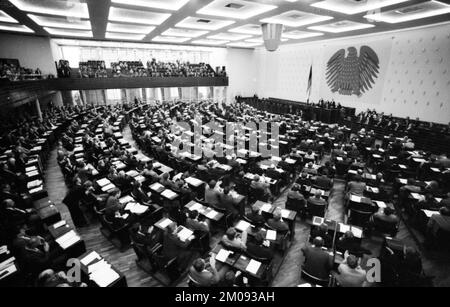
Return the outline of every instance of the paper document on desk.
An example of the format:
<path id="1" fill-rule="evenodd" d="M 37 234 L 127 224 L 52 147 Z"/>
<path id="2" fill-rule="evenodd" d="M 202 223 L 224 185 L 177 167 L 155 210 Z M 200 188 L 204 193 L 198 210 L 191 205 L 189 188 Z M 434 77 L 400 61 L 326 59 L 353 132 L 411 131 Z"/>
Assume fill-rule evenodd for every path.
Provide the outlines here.
<path id="1" fill-rule="evenodd" d="M 377 205 L 379 208 L 386 208 L 387 206 L 385 202 L 381 201 L 374 201 Z"/>
<path id="2" fill-rule="evenodd" d="M 266 235 L 266 239 L 268 240 L 272 240 L 272 241 L 276 240 L 277 234 L 278 233 L 274 230 L 267 230 Z"/>
<path id="3" fill-rule="evenodd" d="M 217 216 L 218 212 L 214 210 L 212 210 L 206 214 L 206 217 L 210 219 L 213 219 Z"/>
<path id="4" fill-rule="evenodd" d="M 125 208 L 125 210 L 129 211 L 134 214 L 139 215 L 145 213 L 148 209 L 148 207 L 140 204 L 138 203 L 130 202 L 130 204 L 129 202 Z"/>
<path id="5" fill-rule="evenodd" d="M 53 227 L 55 229 L 57 229 L 61 227 L 66 225 L 66 221 L 65 220 L 61 220 L 61 221 L 54 224 Z"/>
<path id="6" fill-rule="evenodd" d="M 350 200 L 356 202 L 360 203 L 362 199 L 360 196 L 355 195 L 351 195 L 350 198 Z"/>
<path id="7" fill-rule="evenodd" d="M 250 272 L 251 273 L 256 275 L 261 265 L 261 262 L 251 259 L 246 269 L 246 271 Z"/>
<path id="8" fill-rule="evenodd" d="M 160 194 L 163 196 L 169 199 L 173 199 L 177 197 L 179 195 L 177 194 L 171 190 L 167 189 L 165 190 Z"/>
<path id="9" fill-rule="evenodd" d="M 339 223 L 339 230 L 341 233 L 345 233 L 351 230 L 351 227 L 348 225 L 343 223 Z"/>
<path id="10" fill-rule="evenodd" d="M 415 199 L 417 200 L 421 200 L 425 199 L 425 196 L 417 193 L 411 192 L 411 196 Z"/>
<path id="11" fill-rule="evenodd" d="M 440 214 L 439 211 L 423 210 L 422 210 L 428 218 L 429 218 L 434 215 L 439 214 Z"/>
<path id="12" fill-rule="evenodd" d="M 86 266 L 95 260 L 99 259 L 100 261 L 101 257 L 96 251 L 93 251 L 82 259 L 80 261 L 82 264 Z"/>
<path id="13" fill-rule="evenodd" d="M 159 223 L 159 225 L 161 228 L 165 228 L 171 224 L 172 222 L 173 221 L 167 218 L 164 219 L 164 220 Z"/>
<path id="14" fill-rule="evenodd" d="M 181 241 L 185 242 L 193 233 L 190 229 L 184 227 L 181 229 L 182 230 L 178 232 L 178 236 Z"/>
<path id="15" fill-rule="evenodd" d="M 235 228 L 242 232 L 247 231 L 251 225 L 251 224 L 246 221 L 242 220 L 240 221 L 239 221 L 237 225 L 236 224 Z"/>
<path id="16" fill-rule="evenodd" d="M 263 206 L 262 204 L 261 211 L 266 212 L 270 212 L 272 208 L 272 205 L 270 204 L 264 204 Z"/>
<path id="17" fill-rule="evenodd" d="M 90 275 L 90 279 L 94 281 L 99 287 L 107 287 L 113 283 L 115 281 L 120 278 L 120 275 L 112 269 L 111 268 L 105 269 L 107 268 L 104 269 L 95 271 L 95 272 Z"/>
<path id="18" fill-rule="evenodd" d="M 106 192 L 115 188 L 115 185 L 111 183 L 101 188 L 102 191 Z"/>
<path id="19" fill-rule="evenodd" d="M 408 182 L 408 180 L 407 179 L 399 178 L 399 182 L 402 184 L 407 184 Z"/>
<path id="20" fill-rule="evenodd" d="M 55 240 L 60 246 L 64 250 L 68 248 L 76 243 L 82 239 L 75 233 L 76 232 L 72 230 L 67 233 L 59 238 Z"/>
<path id="21" fill-rule="evenodd" d="M 135 201 L 134 198 L 128 195 L 119 199 L 120 204 L 127 204 L 131 202 Z"/>
<path id="22" fill-rule="evenodd" d="M 287 218 L 289 217 L 291 211 L 290 211 L 286 209 L 281 209 L 281 214 L 282 218 L 286 219 Z"/>
<path id="23" fill-rule="evenodd" d="M 215 258 L 216 260 L 222 262 L 226 262 L 226 261 L 231 253 L 230 251 L 223 249 L 221 249 L 218 253 Z"/>
<path id="24" fill-rule="evenodd" d="M 351 229 L 352 232 L 356 238 L 362 238 L 363 233 L 362 229 L 358 228 L 352 226 Z"/>
<path id="25" fill-rule="evenodd" d="M 104 179 L 97 180 L 97 184 L 101 187 L 103 187 L 111 183 L 107 178 L 102 178 Z"/>
<path id="26" fill-rule="evenodd" d="M 202 205 L 201 204 L 196 202 L 195 204 L 190 207 L 190 210 L 193 211 L 198 211 L 202 209 Z"/>

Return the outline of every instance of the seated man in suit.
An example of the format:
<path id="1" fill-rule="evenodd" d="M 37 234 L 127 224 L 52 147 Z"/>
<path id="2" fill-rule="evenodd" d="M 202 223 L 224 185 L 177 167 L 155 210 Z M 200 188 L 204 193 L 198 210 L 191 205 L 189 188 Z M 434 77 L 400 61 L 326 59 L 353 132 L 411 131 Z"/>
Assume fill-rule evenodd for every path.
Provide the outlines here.
<path id="1" fill-rule="evenodd" d="M 363 194 L 366 188 L 366 183 L 362 182 L 362 179 L 360 175 L 356 175 L 354 178 L 354 180 L 349 182 L 347 188 L 347 195 L 349 196 L 350 194 L 359 196 L 363 196 Z"/>
<path id="2" fill-rule="evenodd" d="M 246 231 L 243 232 L 241 236 L 239 235 L 234 227 L 230 227 L 226 232 L 221 241 L 224 245 L 225 247 L 229 247 L 240 250 L 246 250 L 246 246 L 247 238 L 248 235 Z"/>
<path id="3" fill-rule="evenodd" d="M 338 270 L 339 274 L 335 274 L 336 279 L 338 283 L 341 287 L 362 287 L 365 285 L 367 272 L 361 268 L 358 262 L 358 258 L 353 255 L 346 254 L 344 262 L 339 265 Z"/>
<path id="4" fill-rule="evenodd" d="M 219 202 L 216 207 L 226 210 L 227 213 L 231 213 L 234 217 L 237 217 L 239 213 L 235 206 L 235 202 L 233 198 L 230 194 L 230 189 L 229 187 L 225 187 L 222 194 L 220 194 L 219 198 Z"/>
<path id="5" fill-rule="evenodd" d="M 313 175 L 317 175 L 317 169 L 314 168 L 314 166 L 313 162 L 309 162 L 305 168 L 304 167 L 303 172 Z"/>
<path id="6" fill-rule="evenodd" d="M 104 210 L 106 220 L 111 223 L 113 223 L 114 226 L 118 228 L 124 225 L 126 221 L 122 219 L 120 214 L 120 210 L 122 210 L 125 206 L 119 202 L 119 199 L 121 195 L 121 192 L 117 187 L 110 192 L 110 196 L 109 196 L 106 201 L 105 212 Z"/>
<path id="7" fill-rule="evenodd" d="M 150 197 L 144 192 L 142 188 L 142 184 L 138 181 L 134 180 L 133 183 L 132 195 L 135 199 L 137 201 L 141 203 L 146 203 L 144 204 L 151 202 Z"/>
<path id="8" fill-rule="evenodd" d="M 208 184 L 205 189 L 205 197 L 204 201 L 209 205 L 215 206 L 216 204 L 217 206 L 220 200 L 220 193 L 219 191 L 215 189 L 217 182 L 213 180 L 211 180 Z"/>
<path id="9" fill-rule="evenodd" d="M 347 231 L 337 240 L 336 245 L 336 250 L 342 253 L 348 252 L 349 254 L 354 255 L 357 257 L 362 257 L 364 253 L 365 254 L 370 255 L 371 253 L 370 251 L 366 249 L 361 247 L 361 243 L 359 239 L 354 237 L 354 236 L 353 232 L 349 231 Z"/>
<path id="10" fill-rule="evenodd" d="M 162 236 L 160 231 L 159 231 L 153 226 L 148 227 L 144 226 L 140 223 L 135 223 L 130 229 L 130 236 L 133 242 L 144 245 L 149 252 L 150 252 L 153 247 L 158 243 L 162 241 Z"/>
<path id="11" fill-rule="evenodd" d="M 302 248 L 302 251 L 305 258 L 305 261 L 303 265 L 303 270 L 310 275 L 323 280 L 328 280 L 330 272 L 333 266 L 333 257 L 327 252 L 322 249 L 324 243 L 322 238 L 318 237 L 313 240 L 313 245 Z"/>
<path id="12" fill-rule="evenodd" d="M 189 279 L 194 282 L 196 286 L 203 287 L 209 287 L 218 284 L 222 279 L 228 269 L 224 265 L 219 272 L 216 268 L 216 263 L 214 255 L 209 259 L 209 266 L 208 268 L 204 260 L 200 258 L 194 260 L 193 264 L 189 270 Z"/>
<path id="13" fill-rule="evenodd" d="M 259 215 L 259 210 L 257 207 L 253 206 L 251 212 L 245 216 L 252 222 L 252 224 L 259 226 L 263 225 L 265 223 L 265 219 L 264 218 L 260 213 Z"/>
<path id="14" fill-rule="evenodd" d="M 323 175 L 317 177 L 316 180 L 315 184 L 319 187 L 325 190 L 327 190 L 331 189 L 332 185 L 332 181 L 327 175 L 323 174 Z"/>
<path id="15" fill-rule="evenodd" d="M 274 252 L 270 247 L 265 245 L 264 243 L 265 239 L 263 234 L 261 232 L 257 233 L 252 241 L 248 241 L 246 247 L 247 245 L 247 253 L 252 257 L 262 258 L 266 259 L 270 261 L 274 256 Z"/>
<path id="16" fill-rule="evenodd" d="M 147 178 L 149 178 L 153 180 L 157 180 L 159 179 L 159 175 L 155 172 L 153 168 L 153 164 L 152 162 L 148 162 L 145 168 L 141 173 L 141 175 Z"/>
<path id="17" fill-rule="evenodd" d="M 316 191 L 314 197 L 310 197 L 307 202 L 308 204 L 308 206 L 322 206 L 325 208 L 327 204 L 327 201 L 323 198 L 321 196 L 321 191 Z"/>
<path id="18" fill-rule="evenodd" d="M 326 247 L 331 247 L 333 242 L 332 243 L 333 239 L 332 237 L 329 233 L 328 225 L 324 223 L 323 223 L 317 227 L 313 227 L 313 228 L 311 231 L 310 237 L 313 239 L 319 237 L 321 237 L 323 240 L 323 245 Z"/>
<path id="19" fill-rule="evenodd" d="M 175 258 L 177 258 L 177 262 L 181 272 L 186 268 L 191 254 L 187 249 L 186 251 L 187 242 L 181 241 L 177 234 L 177 225 L 173 223 L 166 227 L 163 237 L 163 253 L 164 257 L 168 260 Z"/>
<path id="20" fill-rule="evenodd" d="M 311 186 L 311 181 L 308 177 L 308 173 L 304 172 L 302 172 L 300 176 L 297 180 L 297 182 L 298 184 L 304 186 L 302 185 Z"/>
<path id="21" fill-rule="evenodd" d="M 278 210 L 277 208 L 273 214 L 273 218 L 269 219 L 267 222 L 268 225 L 273 229 L 277 231 L 284 232 L 288 231 L 290 229 L 289 228 L 288 224 L 281 219 L 281 210 Z"/>
<path id="22" fill-rule="evenodd" d="M 271 197 L 272 195 L 270 189 L 270 184 L 261 181 L 259 175 L 255 175 L 252 181 L 251 182 L 250 187 L 256 190 L 262 191 L 262 193 L 268 197 Z"/>
<path id="23" fill-rule="evenodd" d="M 384 224 L 383 228 L 388 227 L 394 229 L 398 223 L 399 219 L 395 213 L 394 209 L 390 208 L 391 207 L 385 207 L 387 208 L 381 209 L 375 213 L 371 216 L 370 220 L 375 228 Z"/>
<path id="24" fill-rule="evenodd" d="M 198 211 L 197 210 L 193 210 L 188 212 L 188 217 L 186 221 L 186 227 L 194 231 L 209 232 L 210 228 L 210 227 L 209 223 L 200 216 Z"/>
<path id="25" fill-rule="evenodd" d="M 288 192 L 287 198 L 290 199 L 300 201 L 305 201 L 305 198 L 301 192 L 300 194 L 300 187 L 298 184 L 294 184 Z"/>

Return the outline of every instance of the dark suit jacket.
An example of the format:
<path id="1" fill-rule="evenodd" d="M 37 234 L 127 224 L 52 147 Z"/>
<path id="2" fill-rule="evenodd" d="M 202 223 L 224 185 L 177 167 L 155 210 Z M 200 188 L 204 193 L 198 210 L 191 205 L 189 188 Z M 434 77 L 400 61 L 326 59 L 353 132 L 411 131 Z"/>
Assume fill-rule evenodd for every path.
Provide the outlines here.
<path id="1" fill-rule="evenodd" d="M 185 243 L 180 240 L 175 234 L 165 233 L 163 239 L 163 255 L 170 259 L 177 257 L 180 253 L 180 248 L 184 248 L 185 247 Z"/>
<path id="2" fill-rule="evenodd" d="M 270 248 L 251 242 L 247 242 L 247 253 L 248 251 L 249 255 L 254 256 L 260 258 L 265 258 L 270 260 L 273 258 L 274 254 L 274 253 Z"/>
<path id="3" fill-rule="evenodd" d="M 333 258 L 326 252 L 321 249 L 309 246 L 302 249 L 305 257 L 304 270 L 309 274 L 321 279 L 328 279 L 331 270 L 333 265 Z"/>

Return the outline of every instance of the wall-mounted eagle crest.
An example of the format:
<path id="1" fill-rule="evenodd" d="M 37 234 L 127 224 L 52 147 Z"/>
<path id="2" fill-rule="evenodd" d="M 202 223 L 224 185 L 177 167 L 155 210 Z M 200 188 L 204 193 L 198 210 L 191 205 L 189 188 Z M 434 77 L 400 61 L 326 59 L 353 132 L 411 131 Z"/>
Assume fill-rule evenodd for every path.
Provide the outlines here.
<path id="1" fill-rule="evenodd" d="M 345 49 L 341 49 L 334 54 L 327 63 L 326 80 L 332 92 L 338 92 L 343 95 L 355 95 L 360 96 L 368 90 L 371 89 L 379 73 L 379 60 L 377 55 L 374 50 L 367 46 L 361 46 L 358 58 L 357 49 L 354 47 L 349 47 L 347 57 L 345 55 Z"/>

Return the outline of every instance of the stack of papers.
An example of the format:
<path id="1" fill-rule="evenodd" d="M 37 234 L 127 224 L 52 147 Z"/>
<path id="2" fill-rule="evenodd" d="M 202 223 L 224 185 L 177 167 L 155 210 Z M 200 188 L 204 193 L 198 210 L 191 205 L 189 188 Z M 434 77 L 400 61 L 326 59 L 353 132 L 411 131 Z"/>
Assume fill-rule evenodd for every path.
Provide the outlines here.
<path id="1" fill-rule="evenodd" d="M 57 229 L 66 225 L 67 225 L 66 221 L 65 220 L 61 220 L 61 221 L 53 225 L 53 228 L 56 229 Z"/>
<path id="2" fill-rule="evenodd" d="M 120 278 L 120 276 L 117 272 L 112 269 L 110 264 L 103 260 L 100 261 L 88 267 L 88 270 L 90 274 L 90 279 L 94 281 L 99 287 L 106 287 L 110 285 L 115 281 Z"/>
<path id="3" fill-rule="evenodd" d="M 263 205 L 262 204 L 261 211 L 266 212 L 270 212 L 272 208 L 272 205 L 271 204 L 267 204 L 267 203 Z"/>
<path id="4" fill-rule="evenodd" d="M 226 262 L 226 261 L 232 252 L 224 249 L 221 249 L 218 253 L 215 258 L 216 260 L 222 262 Z"/>
<path id="5" fill-rule="evenodd" d="M 195 187 L 201 186 L 200 185 L 204 182 L 198 179 L 193 177 L 190 177 L 185 180 L 188 184 L 190 184 Z"/>
<path id="6" fill-rule="evenodd" d="M 399 182 L 402 184 L 407 184 L 408 182 L 408 180 L 407 179 L 399 178 Z"/>
<path id="7" fill-rule="evenodd" d="M 268 240 L 272 240 L 272 241 L 276 240 L 277 234 L 278 233 L 274 230 L 267 230 L 266 235 L 266 239 Z"/>
<path id="8" fill-rule="evenodd" d="M 121 204 L 127 204 L 131 202 L 134 202 L 135 201 L 134 198 L 128 195 L 127 196 L 120 198 L 119 201 Z"/>
<path id="9" fill-rule="evenodd" d="M 288 218 L 291 212 L 291 211 L 286 209 L 282 209 L 281 212 L 282 219 L 283 218 L 285 219 Z"/>
<path id="10" fill-rule="evenodd" d="M 171 200 L 177 197 L 179 195 L 177 194 L 171 190 L 169 189 L 164 190 L 161 194 L 163 196 L 170 200 Z"/>
<path id="11" fill-rule="evenodd" d="M 189 229 L 184 227 L 183 226 L 179 232 L 178 231 L 178 236 L 181 241 L 185 242 L 188 238 L 192 236 L 193 232 Z"/>
<path id="12" fill-rule="evenodd" d="M 130 176 L 131 177 L 135 177 L 139 175 L 139 173 L 135 170 L 131 170 L 127 172 L 126 171 L 126 175 Z"/>
<path id="13" fill-rule="evenodd" d="M 379 208 L 386 208 L 387 206 L 385 202 L 381 201 L 374 201 Z"/>
<path id="14" fill-rule="evenodd" d="M 195 202 L 195 204 L 190 207 L 191 212 L 192 211 L 197 210 L 195 211 L 199 211 L 204 207 L 199 203 Z"/>
<path id="15" fill-rule="evenodd" d="M 61 248 L 65 250 L 76 243 L 80 241 L 82 239 L 74 232 L 76 231 L 72 230 L 70 231 L 59 238 L 55 240 L 60 246 Z"/>
<path id="16" fill-rule="evenodd" d="M 356 202 L 360 203 L 362 199 L 360 196 L 355 195 L 351 195 L 350 198 L 350 200 Z"/>
<path id="17" fill-rule="evenodd" d="M 218 214 L 218 212 L 214 210 L 212 210 L 206 214 L 206 217 L 210 219 L 214 219 Z"/>
<path id="18" fill-rule="evenodd" d="M 422 210 L 428 218 L 429 218 L 434 215 L 437 214 L 441 214 L 437 211 L 426 210 Z"/>
<path id="19" fill-rule="evenodd" d="M 106 192 L 115 188 L 115 185 L 111 183 L 101 188 L 102 191 Z"/>
<path id="20" fill-rule="evenodd" d="M 341 233 L 345 233 L 349 231 L 351 231 L 351 229 L 350 225 L 345 224 L 343 223 L 339 223 L 339 230 Z"/>
<path id="21" fill-rule="evenodd" d="M 129 211 L 134 214 L 139 215 L 140 215 L 146 212 L 149 208 L 146 206 L 140 204 L 138 203 L 130 202 L 126 205 L 125 210 Z"/>
<path id="22" fill-rule="evenodd" d="M 102 259 L 100 255 L 97 252 L 93 251 L 82 259 L 80 261 L 82 264 L 86 266 L 91 263 L 95 260 L 100 260 Z"/>
<path id="23" fill-rule="evenodd" d="M 236 230 L 237 228 L 238 230 L 243 232 L 248 230 L 251 225 L 251 224 L 246 221 L 242 220 L 241 221 L 240 220 L 236 226 L 235 225 Z"/>
<path id="24" fill-rule="evenodd" d="M 37 187 L 41 185 L 42 183 L 42 181 L 40 180 L 35 180 L 27 183 L 27 187 L 28 189 L 32 189 Z"/>
<path id="25" fill-rule="evenodd" d="M 422 200 L 425 199 L 425 196 L 417 193 L 412 192 L 411 195 L 414 199 L 418 200 Z"/>
<path id="26" fill-rule="evenodd" d="M 256 275 L 261 265 L 262 264 L 258 261 L 251 259 L 246 269 L 246 271 L 250 272 L 251 273 Z"/>
<path id="27" fill-rule="evenodd" d="M 160 227 L 164 229 L 165 228 L 171 224 L 172 222 L 173 221 L 167 218 L 166 218 L 160 222 L 159 225 Z"/>
<path id="28" fill-rule="evenodd" d="M 152 189 L 154 191 L 158 192 L 158 193 L 164 190 L 165 189 L 163 185 L 159 183 L 155 182 L 157 183 L 155 183 L 151 185 L 150 184 L 150 189 Z"/>
<path id="29" fill-rule="evenodd" d="M 97 180 L 97 184 L 101 187 L 103 187 L 111 183 L 107 178 L 102 178 L 104 179 Z"/>

